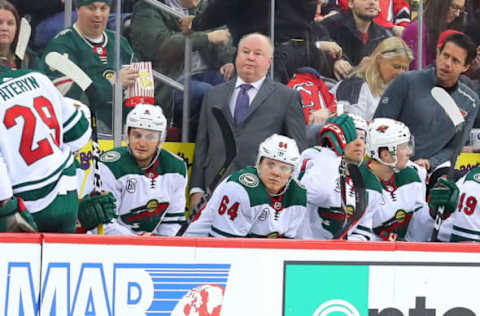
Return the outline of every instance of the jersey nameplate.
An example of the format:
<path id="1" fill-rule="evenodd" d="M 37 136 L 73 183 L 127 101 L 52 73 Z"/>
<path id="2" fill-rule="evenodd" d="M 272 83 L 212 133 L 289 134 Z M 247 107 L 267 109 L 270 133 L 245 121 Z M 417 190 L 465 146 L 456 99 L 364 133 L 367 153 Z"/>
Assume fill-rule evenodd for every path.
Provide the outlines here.
<path id="1" fill-rule="evenodd" d="M 252 188 L 257 187 L 259 183 L 259 179 L 258 178 L 255 174 L 249 173 L 245 173 L 239 176 L 239 182 L 246 186 Z"/>
<path id="2" fill-rule="evenodd" d="M 119 160 L 121 156 L 121 155 L 119 152 L 115 151 L 110 151 L 101 155 L 100 160 L 100 161 L 105 162 L 114 162 Z"/>

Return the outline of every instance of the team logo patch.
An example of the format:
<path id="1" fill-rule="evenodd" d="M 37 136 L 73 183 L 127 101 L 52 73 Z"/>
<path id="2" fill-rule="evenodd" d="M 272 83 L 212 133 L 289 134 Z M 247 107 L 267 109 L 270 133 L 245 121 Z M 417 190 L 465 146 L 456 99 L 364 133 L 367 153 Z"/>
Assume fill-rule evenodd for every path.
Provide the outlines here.
<path id="1" fill-rule="evenodd" d="M 246 186 L 252 188 L 257 187 L 259 183 L 259 180 L 257 176 L 251 173 L 245 173 L 241 175 L 240 175 L 239 179 L 240 183 L 241 183 Z"/>
<path id="2" fill-rule="evenodd" d="M 389 127 L 385 125 L 380 125 L 382 126 L 379 126 L 376 130 L 381 133 L 385 133 L 385 132 Z"/>
<path id="3" fill-rule="evenodd" d="M 480 173 L 478 173 L 473 176 L 474 181 L 479 182 L 480 184 Z"/>
<path id="4" fill-rule="evenodd" d="M 126 191 L 130 193 L 134 193 L 136 191 L 136 187 L 137 181 L 136 179 L 128 179 L 126 186 Z"/>
<path id="5" fill-rule="evenodd" d="M 115 151 L 108 151 L 110 152 L 106 152 L 100 156 L 100 161 L 105 162 L 114 162 L 119 160 L 121 156 L 121 155 L 119 152 Z"/>
<path id="6" fill-rule="evenodd" d="M 282 203 L 278 201 L 275 201 L 273 204 L 273 208 L 278 211 L 282 209 L 283 207 Z"/>
<path id="7" fill-rule="evenodd" d="M 271 238 L 269 239 L 274 238 L 278 238 L 282 236 L 277 232 L 272 232 L 270 233 L 265 237 L 267 238 Z"/>
<path id="8" fill-rule="evenodd" d="M 400 222 L 401 222 L 405 221 L 406 217 L 406 211 L 402 209 L 400 209 L 396 211 L 395 215 L 395 219 Z"/>
<path id="9" fill-rule="evenodd" d="M 354 213 L 354 207 L 351 205 L 347 205 L 346 208 L 346 214 L 347 218 L 350 218 Z"/>

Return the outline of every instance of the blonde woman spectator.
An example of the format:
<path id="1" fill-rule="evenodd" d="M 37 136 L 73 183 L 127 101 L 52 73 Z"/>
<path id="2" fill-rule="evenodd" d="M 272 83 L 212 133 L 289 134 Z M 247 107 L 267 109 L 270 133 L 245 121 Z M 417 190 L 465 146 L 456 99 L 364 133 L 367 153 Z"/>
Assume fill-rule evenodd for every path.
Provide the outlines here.
<path id="1" fill-rule="evenodd" d="M 376 109 L 381 96 L 386 88 L 393 80 L 398 75 L 408 70 L 409 65 L 413 58 L 412 52 L 403 40 L 397 37 L 390 37 L 381 42 L 369 57 L 365 59 L 349 78 L 342 81 L 333 88 L 335 95 L 337 101 L 345 101 L 351 104 L 346 108 L 351 112 L 359 115 L 366 120 L 371 120 Z"/>

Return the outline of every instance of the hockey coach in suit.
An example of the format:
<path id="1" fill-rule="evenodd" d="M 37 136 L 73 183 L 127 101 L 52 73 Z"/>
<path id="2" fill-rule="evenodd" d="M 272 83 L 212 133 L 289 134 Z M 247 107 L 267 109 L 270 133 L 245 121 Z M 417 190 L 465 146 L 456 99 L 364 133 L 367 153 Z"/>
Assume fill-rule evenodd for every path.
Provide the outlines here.
<path id="1" fill-rule="evenodd" d="M 257 148 L 262 140 L 275 133 L 282 134 L 294 139 L 301 151 L 306 148 L 305 130 L 305 121 L 298 92 L 266 77 L 273 57 L 273 48 L 270 38 L 258 33 L 253 33 L 244 36 L 239 42 L 235 64 L 237 75 L 235 79 L 214 87 L 207 92 L 203 100 L 197 136 L 191 179 L 191 207 L 194 207 L 221 167 L 225 158 L 225 149 L 220 129 L 211 111 L 214 106 L 222 110 L 233 132 L 237 148 L 237 155 L 225 174 L 226 175 L 249 165 L 255 165 Z"/>

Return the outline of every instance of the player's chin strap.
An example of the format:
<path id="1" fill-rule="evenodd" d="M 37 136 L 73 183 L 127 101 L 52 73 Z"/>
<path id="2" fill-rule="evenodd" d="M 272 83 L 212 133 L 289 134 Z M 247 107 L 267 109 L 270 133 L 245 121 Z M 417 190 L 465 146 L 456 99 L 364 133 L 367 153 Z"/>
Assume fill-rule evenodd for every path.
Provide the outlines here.
<path id="1" fill-rule="evenodd" d="M 394 158 L 394 161 L 389 163 L 384 161 L 383 160 L 379 158 L 379 162 L 384 165 L 391 167 L 394 173 L 396 173 L 400 172 L 400 168 L 399 170 L 396 166 L 398 160 L 396 154 L 391 156 Z"/>

